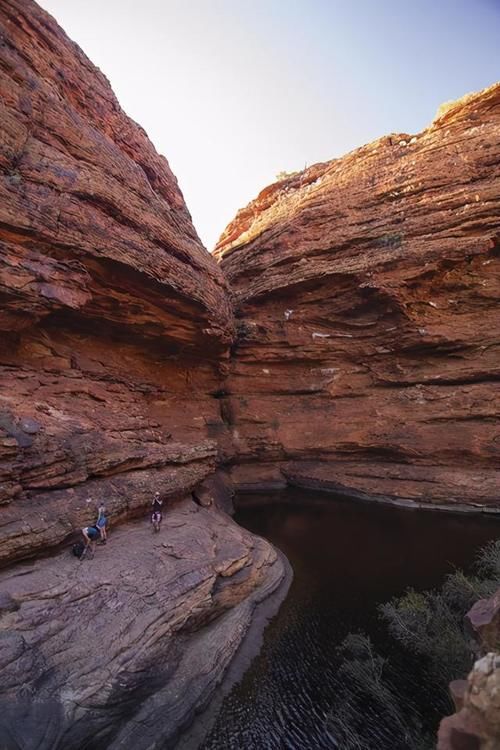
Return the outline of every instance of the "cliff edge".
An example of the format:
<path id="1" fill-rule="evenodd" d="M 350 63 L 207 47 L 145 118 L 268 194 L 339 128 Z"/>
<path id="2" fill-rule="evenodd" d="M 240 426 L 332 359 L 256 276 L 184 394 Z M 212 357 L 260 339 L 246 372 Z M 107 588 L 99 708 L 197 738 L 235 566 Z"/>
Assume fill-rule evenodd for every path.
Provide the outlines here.
<path id="1" fill-rule="evenodd" d="M 226 387 L 226 404 L 236 452 L 232 477 L 240 487 L 256 489 L 293 482 L 356 496 L 424 507 L 497 508 L 500 461 L 500 405 L 497 395 L 500 372 L 499 300 L 500 288 L 500 88 L 499 84 L 445 107 L 428 129 L 417 135 L 392 134 L 360 148 L 342 158 L 314 166 L 264 189 L 254 201 L 240 211 L 221 237 L 215 252 L 234 293 L 238 334 Z"/>

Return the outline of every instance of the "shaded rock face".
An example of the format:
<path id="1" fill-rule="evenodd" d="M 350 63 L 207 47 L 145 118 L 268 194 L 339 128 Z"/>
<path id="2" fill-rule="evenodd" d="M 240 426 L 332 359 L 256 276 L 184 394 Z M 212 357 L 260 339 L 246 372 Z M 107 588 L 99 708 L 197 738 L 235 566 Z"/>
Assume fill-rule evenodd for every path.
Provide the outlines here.
<path id="1" fill-rule="evenodd" d="M 142 511 L 156 489 L 171 498 L 181 497 L 214 470 L 218 438 L 225 430 L 216 398 L 234 329 L 226 283 L 219 268 L 200 243 L 176 181 L 165 159 L 157 154 L 141 128 L 124 115 L 106 79 L 44 11 L 28 0 L 7 0 L 0 4 L 0 499 L 0 563 L 22 557 L 63 541 L 74 528 L 94 521 L 96 506 L 104 501 L 114 521 Z"/>
<path id="2" fill-rule="evenodd" d="M 497 506 L 500 462 L 500 403 L 498 396 L 500 369 L 500 84 L 452 105 L 426 130 L 413 138 L 405 134 L 385 137 L 331 162 L 317 165 L 267 188 L 235 217 L 220 239 L 216 253 L 234 291 L 238 335 L 226 388 L 225 410 L 232 427 L 236 456 L 233 478 L 241 487 L 260 488 L 291 482 L 357 495 L 419 505 Z"/>
<path id="3" fill-rule="evenodd" d="M 499 289 L 499 88 L 493 88 L 451 109 L 416 139 L 389 138 L 267 189 L 229 226 L 218 247 L 238 305 L 237 340 L 230 365 L 229 348 L 234 338 L 232 299 L 223 273 L 199 242 L 175 179 L 142 130 L 122 112 L 105 78 L 46 13 L 29 0 L 0 2 L 0 566 L 19 561 L 67 542 L 75 529 L 95 521 L 97 505 L 105 504 L 112 526 L 109 543 L 91 560 L 77 561 L 65 551 L 34 563 L 21 562 L 0 573 L 0 745 L 11 748 L 169 748 L 198 708 L 207 703 L 249 629 L 256 606 L 283 587 L 285 564 L 268 544 L 235 527 L 219 508 L 231 509 L 231 492 L 220 475 L 211 479 L 218 463 L 232 463 L 237 485 L 314 484 L 354 494 L 436 503 L 460 500 L 487 506 L 495 502 L 500 442 L 495 382 L 500 377 L 496 309 Z M 168 500 L 162 532 L 154 537 L 147 521 L 115 525 L 143 516 L 156 490 Z"/>
<path id="4" fill-rule="evenodd" d="M 283 576 L 283 564 L 272 546 L 238 527 L 216 508 L 204 509 L 187 499 L 170 511 L 159 534 L 153 534 L 147 524 L 127 524 L 111 534 L 106 547 L 98 548 L 94 559 L 77 560 L 65 552 L 51 558 L 18 566 L 0 573 L 0 665 L 3 674 L 0 689 L 0 748 L 31 750 L 78 750 L 82 748 L 143 749 L 172 747 L 181 729 L 193 718 L 194 712 L 207 702 L 247 633 L 256 607 L 278 588 Z"/>
<path id="5" fill-rule="evenodd" d="M 500 588 L 491 599 L 482 599 L 475 603 L 471 609 L 467 614 L 467 619 L 472 629 L 477 635 L 485 650 L 500 652 Z"/>

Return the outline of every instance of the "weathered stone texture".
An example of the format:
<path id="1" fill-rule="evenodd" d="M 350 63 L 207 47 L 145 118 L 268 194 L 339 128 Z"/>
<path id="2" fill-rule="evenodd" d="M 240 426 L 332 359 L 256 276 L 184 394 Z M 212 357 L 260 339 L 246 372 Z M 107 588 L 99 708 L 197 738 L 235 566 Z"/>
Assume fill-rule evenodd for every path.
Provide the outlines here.
<path id="1" fill-rule="evenodd" d="M 437 750 L 497 750 L 500 746 L 500 656 L 498 652 L 488 651 L 486 655 L 476 661 L 467 679 L 452 682 L 450 688 L 458 712 L 441 720 L 438 735 Z M 492 642 L 498 650 L 499 615 L 498 608 L 500 590 L 490 599 L 477 602 L 467 616 L 476 630 L 484 649 L 488 649 L 492 643 L 491 635 L 495 631 L 496 639 Z M 490 617 L 485 628 L 485 613 L 489 613 Z"/>
<path id="2" fill-rule="evenodd" d="M 405 134 L 385 137 L 331 162 L 319 164 L 267 188 L 233 220 L 220 239 L 216 253 L 232 287 L 237 304 L 238 336 L 227 386 L 226 412 L 232 424 L 237 457 L 234 475 L 241 485 L 257 486 L 262 465 L 261 487 L 300 476 L 303 483 L 379 499 L 418 503 L 498 506 L 498 483 L 500 479 L 500 305 L 500 83 L 449 107 L 429 128 L 413 138 Z"/>
<path id="3" fill-rule="evenodd" d="M 111 533 L 106 547 L 98 547 L 94 559 L 77 560 L 66 551 L 47 559 L 21 565 L 0 573 L 0 661 L 0 747 L 12 750 L 80 750 L 84 747 L 149 749 L 172 747 L 179 733 L 211 696 L 248 631 L 256 606 L 277 589 L 283 578 L 283 563 L 269 543 L 244 531 L 213 507 L 205 510 L 186 499 L 166 514 L 160 534 L 153 533 L 148 522 L 129 524 Z"/>
<path id="4" fill-rule="evenodd" d="M 110 329 L 126 322 L 127 336 L 160 337 L 186 348 L 220 348 L 230 341 L 231 326 L 224 279 L 197 237 L 176 181 L 164 157 L 158 155 L 143 130 L 123 113 L 106 79 L 46 13 L 29 0 L 4 0 L 0 7 L 1 44 L 0 49 L 0 218 L 2 250 L 2 330 L 21 329 L 49 315 L 78 313 L 77 321 Z"/>
<path id="5" fill-rule="evenodd" d="M 0 503 L 6 503 L 0 517 L 1 562 L 62 542 L 73 529 L 93 521 L 96 506 L 104 500 L 114 521 L 141 511 L 156 488 L 169 497 L 182 496 L 214 469 L 217 452 L 216 438 L 225 431 L 218 404 L 212 394 L 218 390 L 233 328 L 227 285 L 216 263 L 201 245 L 168 162 L 157 154 L 143 130 L 123 113 L 105 77 L 65 35 L 52 18 L 31 1 L 5 0 L 0 6 Z"/>

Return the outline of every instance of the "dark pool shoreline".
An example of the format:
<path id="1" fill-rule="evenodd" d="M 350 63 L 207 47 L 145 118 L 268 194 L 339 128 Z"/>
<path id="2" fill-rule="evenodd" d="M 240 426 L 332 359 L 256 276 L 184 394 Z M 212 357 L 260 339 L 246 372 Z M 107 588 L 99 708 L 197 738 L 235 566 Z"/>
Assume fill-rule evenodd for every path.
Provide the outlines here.
<path id="1" fill-rule="evenodd" d="M 288 557 L 294 569 L 294 581 L 278 613 L 266 628 L 262 649 L 242 679 L 226 694 L 211 730 L 200 747 L 204 750 L 237 748 L 241 750 L 312 750 L 337 747 L 323 725 L 328 700 L 330 663 L 336 648 L 348 632 L 365 630 L 374 633 L 379 626 L 378 605 L 400 595 L 410 586 L 422 591 L 441 584 L 445 576 L 457 567 L 469 569 L 480 547 L 500 534 L 499 518 L 493 515 L 434 512 L 422 514 L 415 510 L 328 496 L 324 492 L 294 489 L 265 495 L 247 493 L 238 497 L 235 520 L 249 530 L 268 539 Z M 318 716 L 310 719 L 316 706 Z"/>
<path id="2" fill-rule="evenodd" d="M 235 685 L 240 682 L 251 665 L 257 657 L 262 647 L 266 627 L 275 616 L 286 597 L 293 579 L 293 569 L 284 554 L 277 548 L 277 553 L 282 562 L 285 573 L 284 577 L 277 590 L 257 605 L 252 616 L 251 624 L 239 648 L 226 673 L 222 682 L 215 691 L 207 706 L 202 709 L 190 726 L 181 736 L 175 746 L 175 750 L 197 750 L 202 744 L 215 722 L 224 699 Z"/>

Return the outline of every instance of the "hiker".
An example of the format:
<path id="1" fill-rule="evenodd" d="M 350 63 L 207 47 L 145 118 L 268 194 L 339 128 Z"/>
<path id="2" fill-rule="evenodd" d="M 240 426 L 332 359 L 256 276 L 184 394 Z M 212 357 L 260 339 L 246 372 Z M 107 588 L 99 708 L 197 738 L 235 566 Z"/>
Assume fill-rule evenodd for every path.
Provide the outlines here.
<path id="1" fill-rule="evenodd" d="M 95 526 L 90 526 L 82 528 L 82 532 L 85 542 L 85 547 L 82 554 L 80 560 L 84 557 L 89 547 L 91 548 L 92 557 L 94 556 L 96 541 L 100 534 L 99 529 Z"/>
<path id="2" fill-rule="evenodd" d="M 160 493 L 156 492 L 152 501 L 152 509 L 151 522 L 155 530 L 159 532 L 162 519 L 162 507 L 163 501 L 160 497 Z"/>
<path id="3" fill-rule="evenodd" d="M 98 509 L 98 517 L 95 525 L 98 529 L 100 534 L 100 540 L 102 544 L 106 544 L 107 540 L 107 519 L 105 515 L 105 510 L 106 510 L 104 506 L 100 506 Z"/>

